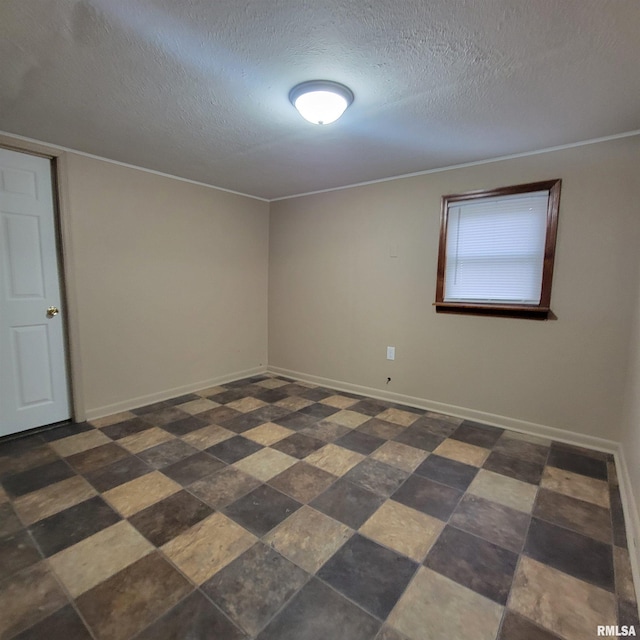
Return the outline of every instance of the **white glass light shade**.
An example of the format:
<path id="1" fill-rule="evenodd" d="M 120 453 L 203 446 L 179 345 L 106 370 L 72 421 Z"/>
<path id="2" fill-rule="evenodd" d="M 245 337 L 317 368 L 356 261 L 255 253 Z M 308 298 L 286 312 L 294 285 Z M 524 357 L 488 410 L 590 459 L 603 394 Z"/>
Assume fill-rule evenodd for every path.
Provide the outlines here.
<path id="1" fill-rule="evenodd" d="M 353 93 L 346 86 L 329 81 L 308 81 L 300 84 L 293 88 L 289 96 L 292 103 L 306 121 L 316 124 L 329 124 L 336 121 L 353 101 Z"/>

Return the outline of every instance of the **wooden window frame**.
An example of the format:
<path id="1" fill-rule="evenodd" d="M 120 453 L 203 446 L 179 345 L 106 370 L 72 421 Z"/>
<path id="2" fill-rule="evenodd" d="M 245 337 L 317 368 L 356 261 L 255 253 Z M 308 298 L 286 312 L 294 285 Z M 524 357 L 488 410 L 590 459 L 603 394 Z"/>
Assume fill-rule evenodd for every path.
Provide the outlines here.
<path id="1" fill-rule="evenodd" d="M 437 279 L 435 309 L 437 313 L 447 313 L 506 317 L 545 320 L 552 316 L 550 305 L 560 199 L 561 179 L 550 180 L 493 189 L 471 191 L 465 193 L 442 196 Z M 448 302 L 444 301 L 447 235 L 449 206 L 456 202 L 536 192 L 549 191 L 546 224 L 546 234 L 543 265 L 542 285 L 540 303 L 531 305 L 521 304 L 480 303 L 464 302 Z"/>

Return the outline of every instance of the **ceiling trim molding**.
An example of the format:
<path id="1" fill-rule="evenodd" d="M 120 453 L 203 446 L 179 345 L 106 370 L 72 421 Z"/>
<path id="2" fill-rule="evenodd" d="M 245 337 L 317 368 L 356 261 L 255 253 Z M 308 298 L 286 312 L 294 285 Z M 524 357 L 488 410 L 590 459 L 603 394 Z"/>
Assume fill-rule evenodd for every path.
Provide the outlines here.
<path id="1" fill-rule="evenodd" d="M 220 191 L 231 194 L 245 197 L 263 202 L 271 202 L 268 199 L 261 197 L 232 190 L 166 173 L 155 170 L 126 163 L 54 144 L 34 139 L 16 134 L 0 130 L 0 135 L 33 145 L 63 152 L 67 152 L 124 167 L 138 170 L 155 175 L 172 179 Z"/>
<path id="2" fill-rule="evenodd" d="M 496 157 L 465 163 L 404 174 L 346 185 L 292 195 L 279 197 L 270 199 L 269 202 L 273 202 L 342 190 L 363 186 L 431 174 L 498 162 L 542 154 L 620 139 L 640 135 L 640 129 L 568 144 L 555 146 L 533 151 Z"/>

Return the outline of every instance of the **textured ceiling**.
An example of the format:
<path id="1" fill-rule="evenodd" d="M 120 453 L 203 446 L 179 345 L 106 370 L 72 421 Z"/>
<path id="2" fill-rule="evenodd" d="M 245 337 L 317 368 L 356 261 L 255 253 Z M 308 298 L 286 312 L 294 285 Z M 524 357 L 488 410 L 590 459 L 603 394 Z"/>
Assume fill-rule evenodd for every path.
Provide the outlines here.
<path id="1" fill-rule="evenodd" d="M 269 199 L 582 141 L 640 129 L 640 1 L 632 0 L 298 0 L 0 0 L 0 130 L 221 187 Z M 287 101 L 290 88 L 299 82 L 319 78 L 346 83 L 355 93 L 354 103 L 339 122 L 322 128 L 305 122 Z"/>

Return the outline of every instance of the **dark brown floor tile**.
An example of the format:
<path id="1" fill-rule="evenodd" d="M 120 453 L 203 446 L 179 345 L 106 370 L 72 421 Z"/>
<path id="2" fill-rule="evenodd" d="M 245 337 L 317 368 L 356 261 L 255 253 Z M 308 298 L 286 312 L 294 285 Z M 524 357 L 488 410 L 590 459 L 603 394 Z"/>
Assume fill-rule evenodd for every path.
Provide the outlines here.
<path id="1" fill-rule="evenodd" d="M 33 468 L 10 476 L 3 479 L 2 484 L 9 495 L 13 497 L 18 497 L 43 488 L 49 485 L 71 477 L 75 475 L 73 471 L 65 461 L 61 460 L 57 461 Z"/>
<path id="2" fill-rule="evenodd" d="M 325 419 L 339 411 L 339 409 L 334 407 L 316 402 L 316 403 L 300 409 L 300 413 L 310 416 L 319 420 Z"/>
<path id="3" fill-rule="evenodd" d="M 130 455 L 111 464 L 89 472 L 85 474 L 86 479 L 100 492 L 104 492 L 152 471 L 152 468 L 137 457 Z"/>
<path id="4" fill-rule="evenodd" d="M 269 403 L 274 403 L 289 397 L 287 393 L 282 391 L 279 387 L 275 389 L 265 389 L 262 391 L 256 393 L 253 397 Z"/>
<path id="5" fill-rule="evenodd" d="M 142 431 L 149 429 L 151 425 L 140 418 L 136 417 L 116 424 L 105 427 L 100 431 L 115 441 Z"/>
<path id="6" fill-rule="evenodd" d="M 333 475 L 323 470 L 301 461 L 290 467 L 273 478 L 269 480 L 268 484 L 288 495 L 292 497 L 299 502 L 304 503 L 308 502 L 317 496 L 330 486 L 337 478 Z"/>
<path id="7" fill-rule="evenodd" d="M 259 635 L 256 640 L 373 640 L 380 626 L 380 622 L 318 580 L 313 578 Z"/>
<path id="8" fill-rule="evenodd" d="M 514 457 L 493 451 L 488 457 L 483 466 L 486 469 L 509 477 L 536 485 L 540 483 L 544 469 L 544 465 Z"/>
<path id="9" fill-rule="evenodd" d="M 618 625 L 634 626 L 637 634 L 640 627 L 640 620 L 637 603 L 623 600 L 618 600 Z"/>
<path id="10" fill-rule="evenodd" d="M 615 546 L 627 548 L 627 540 L 624 515 L 620 492 L 618 486 L 609 486 L 609 495 L 611 514 L 614 542 Z"/>
<path id="11" fill-rule="evenodd" d="M 390 401 L 389 406 L 390 408 L 394 408 L 403 411 L 413 413 L 417 415 L 421 416 L 425 414 L 425 410 L 420 408 L 408 405 L 396 403 L 391 403 Z"/>
<path id="12" fill-rule="evenodd" d="M 71 605 L 67 605 L 33 626 L 16 636 L 14 640 L 52 640 L 91 640 L 91 636 L 87 629 L 74 609 Z"/>
<path id="13" fill-rule="evenodd" d="M 242 389 L 236 388 L 238 389 L 229 389 L 221 393 L 215 395 L 215 402 L 224 405 L 237 400 L 247 397 L 247 395 Z"/>
<path id="14" fill-rule="evenodd" d="M 588 457 L 606 462 L 613 461 L 613 455 L 609 453 L 560 442 L 553 441 L 551 447 L 556 450 L 566 451 L 575 454 Z"/>
<path id="15" fill-rule="evenodd" d="M 413 475 L 392 495 L 393 499 L 407 506 L 442 520 L 446 521 L 457 506 L 462 493 L 458 490 L 419 476 Z"/>
<path id="16" fill-rule="evenodd" d="M 128 521 L 151 542 L 159 547 L 175 537 L 212 513 L 213 509 L 186 491 L 180 491 L 157 503 L 152 505 L 130 517 Z"/>
<path id="17" fill-rule="evenodd" d="M 303 393 L 309 391 L 309 388 L 301 385 L 294 381 L 289 384 L 278 388 L 279 390 L 285 393 L 289 396 L 299 396 Z"/>
<path id="18" fill-rule="evenodd" d="M 260 541 L 201 586 L 205 594 L 227 614 L 235 623 L 250 635 L 257 634 L 267 623 L 309 579 L 309 575 L 304 571 Z"/>
<path id="19" fill-rule="evenodd" d="M 504 432 L 504 429 L 465 420 L 452 434 L 451 438 L 474 445 L 490 449 L 493 447 Z"/>
<path id="20" fill-rule="evenodd" d="M 144 628 L 176 604 L 193 589 L 190 583 L 156 552 L 144 557 L 77 598 L 76 603 L 83 617 L 95 635 L 102 640 L 126 640 Z"/>
<path id="21" fill-rule="evenodd" d="M 255 416 L 250 413 L 242 414 L 229 420 L 217 423 L 224 428 L 239 434 L 254 428 L 266 422 L 262 418 Z"/>
<path id="22" fill-rule="evenodd" d="M 368 455 L 377 449 L 385 443 L 384 439 L 357 430 L 353 430 L 335 441 L 335 444 L 364 455 Z"/>
<path id="23" fill-rule="evenodd" d="M 192 393 L 173 398 L 165 401 L 165 404 L 171 406 L 175 406 L 196 400 L 202 399 L 200 398 L 202 397 L 196 394 Z"/>
<path id="24" fill-rule="evenodd" d="M 318 388 L 307 389 L 307 390 L 299 394 L 298 393 L 299 397 L 316 402 L 323 400 L 333 395 L 335 395 L 335 391 L 322 388 L 318 387 Z"/>
<path id="25" fill-rule="evenodd" d="M 168 402 L 160 401 L 134 409 L 131 412 L 139 416 L 155 412 L 160 411 L 168 406 Z"/>
<path id="26" fill-rule="evenodd" d="M 300 431 L 300 432 L 322 440 L 327 443 L 331 443 L 350 432 L 351 430 L 344 426 L 333 423 L 328 420 L 323 420 L 312 425 Z"/>
<path id="27" fill-rule="evenodd" d="M 317 418 L 305 414 L 298 411 L 289 414 L 286 416 L 273 421 L 277 424 L 295 431 L 300 431 L 312 426 L 319 421 Z"/>
<path id="28" fill-rule="evenodd" d="M 206 449 L 206 452 L 228 464 L 232 464 L 262 449 L 263 446 L 255 442 L 241 436 L 235 436 Z"/>
<path id="29" fill-rule="evenodd" d="M 223 462 L 213 457 L 205 452 L 199 452 L 162 469 L 164 474 L 185 487 L 204 477 L 220 470 L 226 466 Z"/>
<path id="30" fill-rule="evenodd" d="M 276 449 L 291 456 L 302 459 L 325 445 L 325 442 L 302 433 L 295 433 L 272 445 L 271 448 Z"/>
<path id="31" fill-rule="evenodd" d="M 75 435 L 84 432 L 92 430 L 92 426 L 86 422 L 79 423 L 73 423 L 57 427 L 41 432 L 40 435 L 44 441 L 49 442 Z"/>
<path id="32" fill-rule="evenodd" d="M 459 462 L 433 454 L 417 467 L 414 473 L 462 491 L 465 491 L 478 472 L 476 467 Z"/>
<path id="33" fill-rule="evenodd" d="M 259 480 L 239 470 L 232 466 L 228 466 L 220 471 L 195 482 L 189 487 L 189 491 L 211 506 L 218 509 L 225 507 L 256 488 L 261 484 Z"/>
<path id="34" fill-rule="evenodd" d="M 381 620 L 384 620 L 393 608 L 417 569 L 417 563 L 368 539 L 356 534 L 347 541 L 317 573 L 319 578 Z"/>
<path id="35" fill-rule="evenodd" d="M 579 454 L 560 449 L 552 446 L 548 459 L 547 464 L 551 466 L 601 480 L 608 481 L 607 465 L 605 461 L 596 459 L 589 456 Z"/>
<path id="36" fill-rule="evenodd" d="M 450 524 L 481 537 L 502 547 L 518 553 L 522 550 L 531 517 L 527 514 L 477 496 L 467 494 L 463 498 L 450 519 Z"/>
<path id="37" fill-rule="evenodd" d="M 198 417 L 210 424 L 215 424 L 219 425 L 223 422 L 234 418 L 243 415 L 242 413 L 226 406 L 219 406 L 198 414 Z M 211 396 L 215 400 L 216 396 Z"/>
<path id="38" fill-rule="evenodd" d="M 251 532 L 260 537 L 267 533 L 297 510 L 302 505 L 288 496 L 266 485 L 262 485 L 223 509 L 224 513 Z"/>
<path id="39" fill-rule="evenodd" d="M 41 556 L 26 530 L 22 530 L 9 536 L 0 539 L 0 575 L 4 579 L 21 570 L 39 561 Z"/>
<path id="40" fill-rule="evenodd" d="M 46 442 L 41 433 L 28 435 L 21 435 L 18 437 L 8 437 L 0 438 L 0 456 L 12 456 L 20 454 L 34 448 L 40 447 Z"/>
<path id="41" fill-rule="evenodd" d="M 508 456 L 539 465 L 545 465 L 549 452 L 549 447 L 514 438 L 503 437 L 493 446 L 493 451 Z"/>
<path id="42" fill-rule="evenodd" d="M 559 637 L 546 630 L 539 627 L 532 622 L 521 616 L 507 609 L 502 625 L 501 631 L 498 640 L 561 640 Z"/>
<path id="43" fill-rule="evenodd" d="M 430 433 L 441 438 L 448 438 L 456 429 L 458 425 L 448 421 L 427 416 L 423 416 L 413 423 L 413 426 L 421 427 L 425 429 Z"/>
<path id="44" fill-rule="evenodd" d="M 84 474 L 90 471 L 115 462 L 130 455 L 128 451 L 114 443 L 108 443 L 68 457 L 66 460 L 77 472 Z"/>
<path id="45" fill-rule="evenodd" d="M 88 500 L 42 520 L 32 525 L 29 529 L 44 555 L 48 557 L 84 539 L 121 520 L 120 516 L 98 495 Z"/>
<path id="46" fill-rule="evenodd" d="M 275 405 L 268 405 L 255 410 L 247 414 L 253 417 L 260 419 L 261 423 L 269 422 L 273 422 L 290 414 L 292 410 Z"/>
<path id="47" fill-rule="evenodd" d="M 163 426 L 162 428 L 168 432 L 176 436 L 181 436 L 209 425 L 208 421 L 204 419 L 202 413 L 197 416 L 191 416 L 174 421 Z"/>
<path id="48" fill-rule="evenodd" d="M 390 403 L 373 399 L 363 399 L 355 404 L 350 406 L 349 410 L 364 414 L 369 416 L 374 417 L 381 413 L 390 407 Z"/>
<path id="49" fill-rule="evenodd" d="M 517 554 L 454 527 L 447 526 L 442 533 L 428 554 L 424 564 L 428 567 L 464 586 L 500 604 L 505 606 L 518 560 Z"/>
<path id="50" fill-rule="evenodd" d="M 0 538 L 11 535 L 21 530 L 23 526 L 21 522 L 10 503 L 0 504 Z"/>
<path id="51" fill-rule="evenodd" d="M 612 538 L 611 515 L 609 510 L 594 504 L 542 488 L 537 493 L 533 511 L 533 515 L 541 519 L 572 530 L 608 544 L 612 544 Z"/>
<path id="52" fill-rule="evenodd" d="M 388 497 L 406 480 L 409 474 L 399 468 L 390 466 L 380 461 L 368 458 L 358 464 L 343 476 L 345 480 L 347 480 L 359 486 L 376 494 Z"/>
<path id="53" fill-rule="evenodd" d="M 163 428 L 170 424 L 190 417 L 191 414 L 188 413 L 175 406 L 164 405 L 163 407 L 155 411 L 145 414 L 142 419 L 150 425 Z"/>
<path id="54" fill-rule="evenodd" d="M 0 457 L 0 480 L 5 478 L 28 470 L 32 468 L 41 466 L 59 460 L 60 456 L 51 448 L 46 443 L 17 453 L 3 456 Z"/>
<path id="55" fill-rule="evenodd" d="M 540 562 L 580 579 L 612 592 L 615 591 L 613 556 L 613 551 L 611 546 L 582 535 L 543 521 L 533 517 L 524 549 L 526 555 Z"/>
<path id="56" fill-rule="evenodd" d="M 136 640 L 249 640 L 247 636 L 238 628 L 213 604 L 199 591 L 195 591 L 177 605 L 171 610 L 144 630 L 140 635 L 136 636 Z"/>
<path id="57" fill-rule="evenodd" d="M 427 451 L 432 451 L 440 445 L 446 439 L 440 436 L 436 436 L 424 427 L 411 425 L 394 438 L 395 442 L 400 442 L 404 444 Z"/>
<path id="58" fill-rule="evenodd" d="M 26 568 L 9 578 L 0 582 L 0 638 L 7 639 L 37 623 L 65 605 L 68 601 L 57 581 L 49 570 L 47 564 L 43 561 Z"/>
<path id="59" fill-rule="evenodd" d="M 177 439 L 168 441 L 139 453 L 138 456 L 146 463 L 155 469 L 161 469 L 197 453 L 199 450 L 191 446 L 181 440 Z"/>
<path id="60" fill-rule="evenodd" d="M 359 528 L 384 502 L 385 498 L 341 478 L 310 503 L 312 507 L 355 529 Z"/>
<path id="61" fill-rule="evenodd" d="M 356 428 L 357 431 L 377 437 L 386 440 L 394 439 L 404 432 L 405 428 L 399 425 L 383 420 L 373 418 Z"/>

